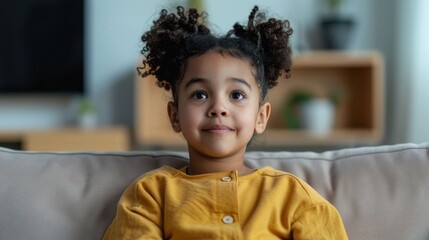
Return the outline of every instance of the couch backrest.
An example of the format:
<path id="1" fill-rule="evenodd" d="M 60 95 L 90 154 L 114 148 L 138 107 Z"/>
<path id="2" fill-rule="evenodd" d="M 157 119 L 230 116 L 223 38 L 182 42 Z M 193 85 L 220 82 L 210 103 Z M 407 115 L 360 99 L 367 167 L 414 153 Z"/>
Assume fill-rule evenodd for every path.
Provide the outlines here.
<path id="1" fill-rule="evenodd" d="M 16 151 L 0 148 L 0 239 L 100 239 L 115 214 L 117 201 L 127 185 L 144 172 L 165 165 L 180 167 L 187 164 L 187 154 L 179 152 L 87 152 L 51 153 Z M 294 174 L 305 180 L 337 207 L 343 217 L 350 239 L 429 239 L 429 208 L 427 203 L 429 199 L 429 143 L 346 149 L 322 153 L 306 152 L 251 152 L 246 155 L 246 164 L 256 168 L 268 165 Z"/>

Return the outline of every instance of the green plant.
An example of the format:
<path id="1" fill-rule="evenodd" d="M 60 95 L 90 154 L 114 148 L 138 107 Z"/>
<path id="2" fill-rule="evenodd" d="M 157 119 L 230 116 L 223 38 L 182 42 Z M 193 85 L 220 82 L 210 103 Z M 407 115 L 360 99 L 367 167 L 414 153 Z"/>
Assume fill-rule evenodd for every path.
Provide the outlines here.
<path id="1" fill-rule="evenodd" d="M 338 14 L 341 6 L 344 2 L 346 0 L 325 0 L 329 9 L 330 12 L 333 13 Z"/>
<path id="2" fill-rule="evenodd" d="M 312 99 L 313 95 L 309 92 L 304 90 L 297 90 L 292 93 L 290 97 L 286 100 L 284 111 L 284 119 L 287 127 L 291 129 L 296 129 L 300 128 L 300 120 L 298 116 L 298 106 L 303 103 Z"/>
<path id="3" fill-rule="evenodd" d="M 81 115 L 89 113 L 95 113 L 96 111 L 95 107 L 92 102 L 88 99 L 85 98 L 80 101 L 79 110 L 79 112 Z"/>

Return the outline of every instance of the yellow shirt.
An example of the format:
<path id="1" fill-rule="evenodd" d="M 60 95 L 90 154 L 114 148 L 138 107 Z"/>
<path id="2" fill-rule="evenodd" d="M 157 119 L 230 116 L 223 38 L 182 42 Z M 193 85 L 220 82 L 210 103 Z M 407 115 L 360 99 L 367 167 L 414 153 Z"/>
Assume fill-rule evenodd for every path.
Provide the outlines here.
<path id="1" fill-rule="evenodd" d="M 180 170 L 165 166 L 159 169 L 149 172 L 138 179 L 128 187 L 122 196 L 118 204 L 117 215 L 105 234 L 104 239 L 227 239 L 334 239 L 338 240 L 348 239 L 340 216 L 336 209 L 307 184 L 293 175 L 267 167 L 259 169 L 248 175 L 238 176 L 237 171 L 226 173 L 216 173 L 196 175 L 187 175 L 184 168 Z"/>

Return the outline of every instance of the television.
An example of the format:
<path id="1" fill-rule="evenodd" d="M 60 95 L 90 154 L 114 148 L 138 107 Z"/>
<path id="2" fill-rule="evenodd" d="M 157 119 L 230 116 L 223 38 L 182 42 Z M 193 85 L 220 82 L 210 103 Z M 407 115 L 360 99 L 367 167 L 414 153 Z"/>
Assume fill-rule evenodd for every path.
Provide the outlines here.
<path id="1" fill-rule="evenodd" d="M 49 93 L 84 94 L 84 0 L 10 0 L 2 2 L 0 8 L 0 95 L 14 93 L 24 94 L 29 93 Z"/>

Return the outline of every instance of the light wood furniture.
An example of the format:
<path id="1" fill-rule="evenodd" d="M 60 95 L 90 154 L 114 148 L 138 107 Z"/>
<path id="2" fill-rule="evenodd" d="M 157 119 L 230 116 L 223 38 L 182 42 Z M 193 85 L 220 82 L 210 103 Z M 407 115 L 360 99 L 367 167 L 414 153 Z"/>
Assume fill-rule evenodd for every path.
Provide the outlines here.
<path id="1" fill-rule="evenodd" d="M 338 146 L 366 144 L 375 144 L 380 142 L 384 133 L 384 71 L 383 58 L 376 52 L 309 52 L 296 56 L 293 61 L 292 77 L 288 79 L 279 79 L 279 84 L 269 92 L 269 100 L 272 105 L 272 111 L 270 121 L 265 133 L 255 138 L 252 144 L 254 148 L 264 148 L 290 146 Z M 171 95 L 163 89 L 158 88 L 155 84 L 155 78 L 151 76 L 144 79 L 138 77 L 136 81 L 136 143 L 138 147 L 143 149 L 160 148 L 183 149 L 187 146 L 182 136 L 173 131 L 168 120 L 167 111 L 167 102 L 171 99 Z M 286 125 L 284 119 L 284 109 L 285 103 L 292 92 L 297 89 L 306 89 L 317 95 L 324 95 L 329 88 L 339 89 L 341 93 L 340 102 L 336 110 L 334 129 L 326 136 L 315 136 L 305 130 L 289 129 Z"/>
<path id="2" fill-rule="evenodd" d="M 126 151 L 130 149 L 130 139 L 128 130 L 124 127 L 103 127 L 91 129 L 87 129 L 74 127 L 64 128 L 40 130 L 36 131 L 35 130 L 15 132 L 4 132 L 0 133 L 0 142 L 20 142 L 23 150 L 40 151 L 80 151 L 84 150 L 93 151 Z"/>

